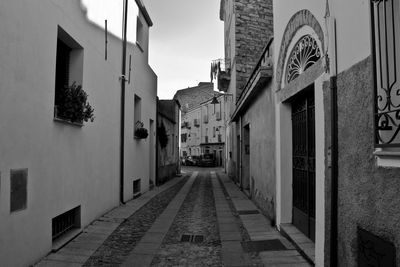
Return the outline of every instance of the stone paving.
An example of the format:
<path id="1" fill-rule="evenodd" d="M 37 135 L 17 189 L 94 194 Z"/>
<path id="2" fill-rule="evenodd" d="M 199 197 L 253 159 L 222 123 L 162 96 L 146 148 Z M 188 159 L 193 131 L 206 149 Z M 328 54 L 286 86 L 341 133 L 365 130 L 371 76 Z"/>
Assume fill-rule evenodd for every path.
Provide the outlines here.
<path id="1" fill-rule="evenodd" d="M 84 232 L 56 253 L 51 253 L 36 266 L 225 266 L 311 266 L 299 253 L 290 242 L 273 227 L 268 219 L 261 214 L 251 200 L 219 169 L 190 169 L 191 177 L 176 178 L 164 185 L 104 215 L 83 230 Z M 281 248 L 273 246 L 266 249 L 256 250 L 250 249 L 258 241 L 265 242 L 278 242 Z M 181 234 L 198 235 L 203 235 L 204 239 L 199 242 L 181 242 Z"/>
<path id="2" fill-rule="evenodd" d="M 271 225 L 270 221 L 260 213 L 255 214 L 247 214 L 239 215 L 241 221 L 249 236 L 251 241 L 258 241 L 279 240 L 286 249 L 282 250 L 274 250 L 262 251 L 258 253 L 262 263 L 262 266 L 270 266 L 289 267 L 287 266 L 301 267 L 312 266 L 300 254 L 289 241 L 274 228 Z M 219 172 L 218 175 L 237 213 L 244 213 L 247 211 L 256 211 L 258 210 L 254 203 L 242 192 L 238 188 L 228 177 L 225 173 Z"/>
<path id="3" fill-rule="evenodd" d="M 179 211 L 177 216 L 151 266 L 221 266 L 221 246 L 220 239 L 218 235 L 218 231 L 217 220 L 211 181 L 211 177 L 202 172 L 194 183 L 182 206 Z M 181 238 L 182 234 L 197 235 L 203 235 L 204 240 L 198 243 L 192 242 L 181 242 Z"/>
<path id="4" fill-rule="evenodd" d="M 147 192 L 138 198 L 130 201 L 125 204 L 114 209 L 99 218 L 83 229 L 82 233 L 76 238 L 55 253 L 51 253 L 34 266 L 40 267 L 47 266 L 67 266 L 72 267 L 77 266 L 81 266 L 87 262 L 90 257 L 94 255 L 96 251 L 122 223 L 151 201 L 155 199 L 156 196 L 161 197 L 163 193 L 166 193 L 170 190 L 174 190 L 174 186 L 181 187 L 187 179 L 187 177 L 178 178 L 178 177 L 161 186 L 157 187 L 151 191 Z"/>
<path id="5" fill-rule="evenodd" d="M 154 258 L 159 249 L 164 238 L 172 224 L 173 221 L 178 211 L 190 189 L 197 175 L 197 172 L 194 172 L 187 183 L 183 187 L 181 190 L 169 204 L 165 210 L 156 221 L 136 247 L 131 251 L 128 258 L 124 262 L 121 266 L 125 266 L 134 267 L 149 266 Z"/>

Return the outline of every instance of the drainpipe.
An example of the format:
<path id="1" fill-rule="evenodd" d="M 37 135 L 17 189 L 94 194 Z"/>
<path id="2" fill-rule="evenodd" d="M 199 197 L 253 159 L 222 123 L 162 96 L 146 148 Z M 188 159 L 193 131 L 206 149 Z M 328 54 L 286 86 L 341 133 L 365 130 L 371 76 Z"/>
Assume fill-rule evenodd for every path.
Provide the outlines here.
<path id="1" fill-rule="evenodd" d="M 336 26 L 336 22 L 334 19 L 333 24 L 334 48 L 334 75 L 330 77 L 331 111 L 331 191 L 331 225 L 330 248 L 331 251 L 330 256 L 330 266 L 333 267 L 338 266 L 338 116 L 337 93 L 337 49 Z"/>
<path id="2" fill-rule="evenodd" d="M 128 0 L 125 0 L 125 6 L 123 16 L 123 36 L 122 59 L 122 72 L 120 80 L 121 80 L 121 106 L 120 115 L 121 119 L 120 130 L 120 203 L 125 205 L 124 198 L 124 140 L 125 118 L 125 93 L 126 71 L 126 60 L 127 38 L 127 26 L 128 4 Z"/>
<path id="3" fill-rule="evenodd" d="M 155 132 L 156 130 L 155 139 L 156 151 L 155 155 L 156 159 L 155 180 L 155 184 L 157 187 L 159 183 L 158 174 L 159 161 L 158 157 L 159 153 L 158 140 L 158 126 L 159 122 L 158 117 L 158 107 L 159 99 L 160 98 L 156 97 L 156 123 Z"/>

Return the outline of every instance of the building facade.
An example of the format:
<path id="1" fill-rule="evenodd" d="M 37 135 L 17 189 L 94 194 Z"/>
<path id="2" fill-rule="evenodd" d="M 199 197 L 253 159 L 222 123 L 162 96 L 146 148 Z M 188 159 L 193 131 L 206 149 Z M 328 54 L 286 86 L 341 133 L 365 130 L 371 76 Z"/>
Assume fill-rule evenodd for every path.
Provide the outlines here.
<path id="1" fill-rule="evenodd" d="M 152 23 L 142 3 L 131 1 L 131 6 L 135 6 L 139 13 L 130 15 L 141 24 L 142 41 L 141 48 L 129 42 L 127 48 L 127 57 L 131 56 L 132 72 L 127 73 L 125 102 L 124 161 L 123 184 L 120 179 L 121 113 L 121 57 L 122 40 L 110 33 L 105 35 L 105 30 L 87 19 L 85 10 L 79 0 L 69 1 L 46 0 L 38 2 L 5 0 L 0 3 L 1 16 L 0 75 L 0 123 L 2 131 L 0 138 L 1 161 L 0 166 L 0 252 L 1 266 L 25 266 L 33 264 L 52 250 L 57 245 L 67 241 L 64 232 L 71 228 L 69 234 L 78 233 L 93 220 L 119 204 L 121 199 L 126 200 L 133 198 L 134 189 L 143 192 L 149 189 L 150 180 L 155 180 L 155 134 L 157 78 L 147 62 L 148 48 L 148 31 Z M 64 86 L 70 86 L 75 82 L 88 94 L 87 99 L 94 110 L 94 122 L 73 121 L 61 115 L 59 107 L 60 94 L 66 94 Z M 148 137 L 144 139 L 134 139 L 135 123 L 139 120 L 148 131 Z"/>
<path id="2" fill-rule="evenodd" d="M 232 98 L 227 95 L 216 93 L 216 97 L 211 98 L 203 102 L 198 106 L 189 110 L 182 116 L 181 133 L 181 156 L 198 156 L 206 154 L 214 154 L 215 166 L 225 166 L 225 135 L 227 116 L 227 112 Z M 219 103 L 210 103 L 215 99 Z"/>
<path id="3" fill-rule="evenodd" d="M 380 1 L 301 1 L 273 1 L 273 42 L 263 42 L 270 45 L 253 69 L 243 92 L 239 97 L 232 115 L 232 120 L 239 124 L 238 142 L 231 142 L 240 156 L 235 160 L 241 172 L 236 172 L 236 178 L 245 191 L 249 187 L 249 194 L 261 208 L 265 206 L 268 215 L 276 220 L 276 227 L 291 238 L 296 243 L 300 235 L 303 241 L 296 244 L 316 266 L 396 266 L 400 264 L 400 235 L 398 225 L 400 210 L 399 184 L 396 178 L 399 174 L 398 149 L 399 145 L 397 107 L 398 68 L 400 44 L 400 4 L 398 0 Z M 261 176 L 260 183 L 252 177 L 257 175 L 257 158 L 264 157 L 263 164 L 271 165 L 270 171 Z M 272 205 L 266 200 L 257 200 L 257 190 L 265 192 L 274 200 Z M 266 139 L 253 139 L 253 134 L 261 129 L 266 133 Z M 269 188 L 275 186 L 275 190 L 262 190 L 266 183 Z M 226 48 L 231 40 L 225 39 Z"/>
<path id="4" fill-rule="evenodd" d="M 180 172 L 179 157 L 179 131 L 180 126 L 179 122 L 180 114 L 180 105 L 178 101 L 174 100 L 159 100 L 158 103 L 157 135 L 157 158 L 157 168 L 158 166 L 156 184 L 158 185 L 163 183 L 173 177 Z"/>
<path id="5" fill-rule="evenodd" d="M 220 64 L 220 70 L 217 75 L 218 85 L 219 90 L 232 95 L 232 101 L 229 110 L 231 116 L 236 108 L 236 103 L 246 84 L 254 67 L 257 63 L 273 30 L 272 23 L 272 1 L 256 0 L 247 1 L 241 0 L 222 0 L 220 7 L 220 18 L 224 23 L 225 58 Z M 235 121 L 229 121 L 226 131 L 226 139 L 227 153 L 226 166 L 231 177 L 240 177 L 240 171 L 238 163 L 240 159 L 240 152 L 238 149 L 240 145 L 240 125 Z"/>

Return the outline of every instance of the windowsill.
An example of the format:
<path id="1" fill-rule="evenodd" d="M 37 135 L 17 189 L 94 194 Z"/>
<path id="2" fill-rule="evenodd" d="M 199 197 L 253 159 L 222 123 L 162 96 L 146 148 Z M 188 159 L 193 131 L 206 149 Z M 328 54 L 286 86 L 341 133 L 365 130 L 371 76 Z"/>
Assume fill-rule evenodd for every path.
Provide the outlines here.
<path id="1" fill-rule="evenodd" d="M 136 41 L 136 44 L 139 49 L 143 54 L 144 50 L 138 41 Z"/>
<path id="2" fill-rule="evenodd" d="M 83 232 L 82 228 L 77 228 L 73 229 L 68 232 L 61 237 L 53 241 L 52 248 L 52 252 L 56 252 L 59 250 L 75 238 Z"/>
<path id="3" fill-rule="evenodd" d="M 374 154 L 376 161 L 376 163 L 378 167 L 399 168 L 400 166 L 400 151 L 387 151 L 377 150 L 372 154 Z"/>
<path id="4" fill-rule="evenodd" d="M 66 120 L 65 120 L 61 118 L 55 117 L 54 116 L 53 121 L 60 123 L 68 124 L 71 125 L 79 127 L 83 127 L 85 125 L 82 123 L 73 122 Z"/>

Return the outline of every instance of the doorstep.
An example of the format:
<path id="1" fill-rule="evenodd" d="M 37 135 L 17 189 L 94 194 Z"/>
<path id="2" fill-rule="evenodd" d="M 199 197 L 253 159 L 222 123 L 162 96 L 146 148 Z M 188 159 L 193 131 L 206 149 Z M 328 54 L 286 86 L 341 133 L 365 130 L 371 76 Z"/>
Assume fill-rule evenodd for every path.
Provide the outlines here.
<path id="1" fill-rule="evenodd" d="M 289 239 L 300 252 L 310 263 L 315 264 L 315 243 L 311 240 L 293 225 L 293 224 L 288 223 L 286 224 L 280 224 L 280 229 L 281 233 Z"/>

